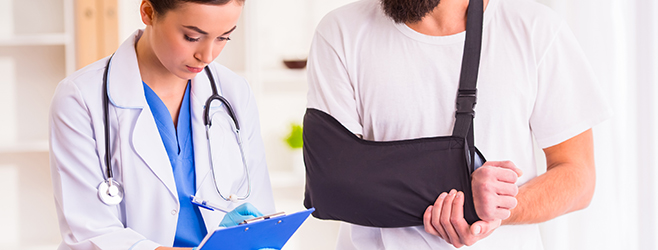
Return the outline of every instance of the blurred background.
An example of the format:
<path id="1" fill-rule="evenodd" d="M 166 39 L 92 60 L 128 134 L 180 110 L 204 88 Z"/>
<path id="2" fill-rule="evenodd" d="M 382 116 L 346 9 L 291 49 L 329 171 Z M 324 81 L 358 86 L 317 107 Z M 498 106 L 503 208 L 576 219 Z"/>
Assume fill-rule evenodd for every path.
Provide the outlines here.
<path id="1" fill-rule="evenodd" d="M 594 128 L 597 166 L 597 188 L 590 208 L 555 219 L 541 225 L 545 249 L 658 249 L 658 184 L 653 180 L 658 180 L 658 130 L 658 45 L 658 0 L 537 0 L 553 9 L 565 18 L 576 35 L 591 63 L 615 111 L 615 117 Z M 143 27 L 138 12 L 140 0 L 0 0 L 0 188 L 3 192 L 0 202 L 0 249 L 55 249 L 60 239 L 53 199 L 48 158 L 48 110 L 51 97 L 58 82 L 74 71 L 113 52 L 119 44 L 137 29 Z M 327 12 L 354 0 L 247 0 L 244 12 L 232 39 L 217 60 L 246 78 L 254 91 L 259 105 L 262 129 L 277 208 L 281 211 L 297 211 L 303 209 L 303 166 L 300 149 L 292 148 L 286 140 L 294 124 L 301 124 L 306 104 L 306 69 L 289 69 L 283 64 L 284 60 L 305 59 L 317 23 Z M 303 226 L 283 249 L 334 249 L 338 223 L 311 218 Z"/>

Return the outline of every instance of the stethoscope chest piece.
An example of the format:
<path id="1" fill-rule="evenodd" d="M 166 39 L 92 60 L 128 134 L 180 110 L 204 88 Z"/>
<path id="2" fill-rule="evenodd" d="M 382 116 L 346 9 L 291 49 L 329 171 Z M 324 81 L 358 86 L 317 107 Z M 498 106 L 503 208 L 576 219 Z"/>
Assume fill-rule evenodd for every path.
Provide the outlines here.
<path id="1" fill-rule="evenodd" d="M 116 205 L 120 204 L 123 198 L 124 194 L 123 188 L 121 186 L 118 182 L 111 178 L 108 179 L 100 183 L 98 187 L 98 196 L 100 200 L 104 203 L 108 205 Z"/>

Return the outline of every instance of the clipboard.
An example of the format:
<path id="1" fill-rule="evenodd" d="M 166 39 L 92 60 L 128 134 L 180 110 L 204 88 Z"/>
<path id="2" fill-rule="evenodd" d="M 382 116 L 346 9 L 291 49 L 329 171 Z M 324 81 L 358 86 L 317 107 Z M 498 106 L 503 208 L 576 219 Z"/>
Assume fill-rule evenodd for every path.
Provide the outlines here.
<path id="1" fill-rule="evenodd" d="M 235 250 L 255 250 L 265 248 L 281 249 L 301 225 L 315 209 L 312 208 L 287 215 L 278 216 L 247 223 L 232 227 L 224 228 L 220 228 L 211 233 L 207 234 L 199 246 L 198 250 L 230 249 Z"/>

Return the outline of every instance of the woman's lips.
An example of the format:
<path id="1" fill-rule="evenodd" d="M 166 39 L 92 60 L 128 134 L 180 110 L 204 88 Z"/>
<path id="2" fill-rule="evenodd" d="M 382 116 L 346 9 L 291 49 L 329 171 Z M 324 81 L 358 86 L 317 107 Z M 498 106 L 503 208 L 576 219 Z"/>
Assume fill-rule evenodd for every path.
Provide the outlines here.
<path id="1" fill-rule="evenodd" d="M 199 73 L 203 70 L 202 66 L 201 68 L 195 67 L 187 66 L 188 70 L 193 73 Z"/>

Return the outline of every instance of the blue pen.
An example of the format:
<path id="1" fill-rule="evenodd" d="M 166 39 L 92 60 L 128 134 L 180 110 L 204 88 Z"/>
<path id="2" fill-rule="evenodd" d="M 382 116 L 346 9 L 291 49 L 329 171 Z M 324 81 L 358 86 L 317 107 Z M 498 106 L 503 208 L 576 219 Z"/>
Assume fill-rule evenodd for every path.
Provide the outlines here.
<path id="1" fill-rule="evenodd" d="M 229 213 L 228 209 L 225 208 L 221 206 L 217 205 L 205 200 L 198 199 L 193 195 L 190 196 L 192 204 L 194 204 L 200 207 L 207 209 L 211 211 L 216 211 L 214 210 L 220 211 L 225 213 Z"/>

